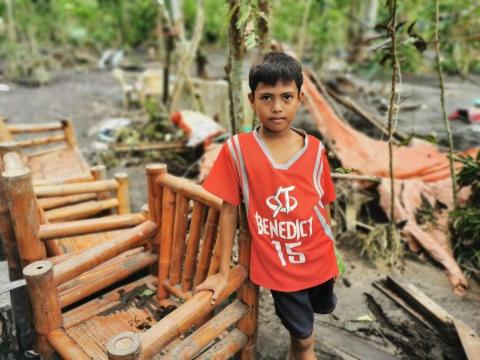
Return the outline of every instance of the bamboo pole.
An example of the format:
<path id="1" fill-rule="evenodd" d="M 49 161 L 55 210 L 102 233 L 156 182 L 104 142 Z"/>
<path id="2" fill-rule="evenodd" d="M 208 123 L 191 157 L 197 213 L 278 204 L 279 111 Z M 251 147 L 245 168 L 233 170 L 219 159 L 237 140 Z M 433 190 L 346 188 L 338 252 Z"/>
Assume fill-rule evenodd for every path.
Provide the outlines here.
<path id="1" fill-rule="evenodd" d="M 61 121 L 66 139 L 67 144 L 72 148 L 77 147 L 77 141 L 75 133 L 75 131 L 72 120 L 68 119 L 61 120 Z"/>
<path id="2" fill-rule="evenodd" d="M 151 221 L 147 221 L 127 231 L 109 241 L 85 250 L 77 257 L 65 261 L 55 266 L 55 284 L 59 285 L 100 264 L 105 261 L 110 259 L 138 244 L 153 234 L 157 230 L 157 225 Z"/>
<path id="3" fill-rule="evenodd" d="M 442 116 L 448 138 L 449 158 L 450 171 L 452 191 L 453 207 L 455 211 L 458 206 L 458 201 L 456 177 L 453 154 L 453 141 L 452 134 L 446 111 L 445 100 L 445 92 L 444 77 L 441 56 L 439 34 L 440 11 L 439 8 L 439 0 L 435 0 L 435 39 L 434 37 L 436 56 L 437 70 L 439 79 L 440 87 L 440 100 L 442 112 Z"/>
<path id="4" fill-rule="evenodd" d="M 33 190 L 31 173 L 29 168 L 7 169 L 2 174 L 4 188 L 8 202 L 11 218 L 15 220 L 13 224 L 19 255 L 22 263 L 22 267 L 34 261 L 45 259 L 46 255 L 46 250 L 44 245 L 38 237 L 39 223 L 38 210 L 35 197 Z M 17 162 L 20 161 L 17 153 L 8 153 L 17 156 Z"/>
<path id="5" fill-rule="evenodd" d="M 96 192 L 109 191 L 113 191 L 118 189 L 118 184 L 116 180 L 103 180 L 99 181 L 83 182 L 76 183 L 72 183 L 53 185 L 45 185 L 35 186 L 35 193 L 37 197 L 53 197 Z"/>
<path id="6" fill-rule="evenodd" d="M 82 349 L 65 331 L 60 328 L 54 330 L 48 334 L 47 338 L 49 342 L 52 346 L 64 360 L 91 360 L 91 357 L 86 354 Z"/>
<path id="7" fill-rule="evenodd" d="M 236 322 L 248 311 L 248 306 L 238 300 L 236 300 L 192 334 L 186 338 L 167 353 L 162 359 L 167 360 L 190 359 L 196 356 L 202 349 Z"/>
<path id="8" fill-rule="evenodd" d="M 68 148 L 65 144 L 63 145 L 58 146 L 54 147 L 51 147 L 47 149 L 43 149 L 35 151 L 29 152 L 28 157 L 28 159 L 32 159 L 36 157 L 43 156 L 47 154 L 59 152 L 66 150 L 68 150 Z M 50 181 L 50 179 L 47 179 L 47 181 Z"/>
<path id="9" fill-rule="evenodd" d="M 220 240 L 219 239 L 219 230 L 217 233 L 217 238 L 215 241 L 215 245 L 213 250 L 213 254 L 211 259 L 208 271 L 208 276 L 212 275 L 218 272 L 219 270 L 221 259 L 221 255 L 222 245 Z"/>
<path id="10" fill-rule="evenodd" d="M 34 124 L 16 124 L 8 125 L 8 129 L 11 134 L 24 133 L 34 133 L 50 131 L 62 130 L 63 126 L 61 122 L 50 122 L 52 123 Z"/>
<path id="11" fill-rule="evenodd" d="M 80 287 L 87 283 L 97 280 L 97 278 L 102 276 L 108 272 L 107 270 L 113 270 L 118 268 L 119 264 L 123 264 L 133 257 L 137 255 L 145 252 L 143 247 L 141 246 L 128 250 L 111 259 L 110 259 L 95 267 L 62 284 L 56 287 L 61 297 L 70 292 L 75 291 L 79 287 Z M 76 256 L 77 256 L 82 252 L 78 252 Z"/>
<path id="12" fill-rule="evenodd" d="M 253 284 L 249 278 L 243 284 L 237 295 L 238 295 L 238 299 L 242 300 L 249 308 L 248 313 L 238 322 L 237 326 L 248 338 L 248 344 L 240 351 L 240 359 L 245 360 L 251 360 L 255 359 L 255 350 L 258 321 L 259 290 L 257 285 Z M 250 271 L 251 239 L 247 221 L 247 217 L 244 206 L 241 206 L 239 211 L 240 215 L 240 231 L 238 241 L 238 259 L 239 265 L 241 265 Z"/>
<path id="13" fill-rule="evenodd" d="M 61 223 L 45 224 L 41 224 L 38 236 L 43 240 L 47 239 L 74 236 L 90 233 L 107 231 L 136 226 L 147 220 L 143 214 L 128 214 L 126 215 L 114 215 L 100 218 L 80 220 Z"/>
<path id="14" fill-rule="evenodd" d="M 93 178 L 96 181 L 106 180 L 107 178 L 106 168 L 105 165 L 97 165 L 90 168 L 90 171 Z M 111 197 L 110 193 L 108 192 L 98 192 L 97 195 L 98 200 L 103 200 L 108 198 Z"/>
<path id="15" fill-rule="evenodd" d="M 141 350 L 141 346 L 140 337 L 138 334 L 131 332 L 122 332 L 109 339 L 106 345 L 108 358 L 110 360 L 133 360 L 137 359 L 139 355 Z"/>
<path id="16" fill-rule="evenodd" d="M 166 298 L 168 294 L 163 284 L 166 279 L 167 279 L 170 265 L 171 255 L 171 251 L 173 232 L 175 205 L 175 193 L 168 188 L 164 188 L 163 191 L 162 212 L 161 235 L 160 254 L 158 268 L 158 274 L 159 280 L 157 290 L 157 297 L 159 301 Z"/>
<path id="17" fill-rule="evenodd" d="M 180 285 L 174 285 L 170 284 L 169 279 L 166 279 L 163 284 L 167 291 L 176 297 L 185 301 L 190 299 L 192 297 L 192 293 L 189 291 L 182 291 L 180 287 Z"/>
<path id="18" fill-rule="evenodd" d="M 60 294 L 60 306 L 64 308 L 81 300 L 99 291 L 117 283 L 138 271 L 153 264 L 158 259 L 157 255 L 149 253 L 141 253 L 128 259 L 116 266 L 110 267 L 106 267 L 103 272 L 98 271 L 95 279 L 90 279 L 84 283 L 79 281 L 75 290 L 70 290 L 64 294 Z"/>
<path id="19" fill-rule="evenodd" d="M 148 204 L 149 218 L 158 224 L 161 224 L 162 220 L 162 192 L 163 187 L 157 184 L 156 181 L 157 177 L 161 177 L 167 173 L 167 165 L 163 164 L 150 164 L 146 166 L 147 183 L 148 193 Z M 153 237 L 151 243 L 151 250 L 155 253 L 159 253 L 160 246 L 161 240 L 161 231 L 159 231 L 156 236 Z M 158 271 L 154 271 L 155 274 Z"/>
<path id="20" fill-rule="evenodd" d="M 77 307 L 63 314 L 63 327 L 67 329 L 84 322 L 93 317 L 121 303 L 121 295 L 127 293 L 143 285 L 156 285 L 157 281 L 156 277 L 152 275 L 148 275 L 139 279 L 124 286 L 120 287 Z"/>
<path id="21" fill-rule="evenodd" d="M 105 210 L 113 208 L 118 206 L 118 199 L 108 199 L 106 200 L 94 201 L 90 201 L 78 204 L 71 205 L 66 207 L 49 210 L 45 212 L 45 218 L 49 221 L 59 221 L 76 220 L 92 216 L 101 212 Z"/>
<path id="22" fill-rule="evenodd" d="M 170 266 L 169 283 L 172 285 L 176 285 L 180 282 L 183 262 L 183 258 L 185 250 L 186 235 L 187 231 L 188 221 L 189 199 L 181 194 L 177 194 L 176 199 L 174 225 L 172 244 L 172 253 Z"/>
<path id="23" fill-rule="evenodd" d="M 192 216 L 190 225 L 186 251 L 184 271 L 182 275 L 182 291 L 188 291 L 192 289 L 194 267 L 197 262 L 199 242 L 205 217 L 205 206 L 195 200 L 193 204 Z"/>
<path id="24" fill-rule="evenodd" d="M 36 138 L 32 139 L 24 140 L 19 140 L 18 143 L 20 147 L 30 147 L 44 145 L 60 142 L 65 141 L 66 137 L 63 135 L 52 135 L 52 136 Z"/>
<path id="25" fill-rule="evenodd" d="M 114 175 L 118 185 L 117 191 L 118 207 L 118 214 L 121 215 L 128 214 L 131 212 L 130 209 L 129 191 L 128 182 L 128 174 L 124 173 L 118 173 Z"/>
<path id="26" fill-rule="evenodd" d="M 191 327 L 196 321 L 212 311 L 217 306 L 210 303 L 211 292 L 203 291 L 196 294 L 189 300 L 183 304 L 173 312 L 169 314 L 147 331 L 141 334 L 142 351 L 140 359 L 149 359 L 159 352 L 163 346 L 176 336 L 178 336 Z M 241 266 L 235 266 L 230 272 L 227 284 L 224 290 L 219 296 L 216 304 L 220 304 L 224 300 L 230 296 L 245 280 L 247 276 L 246 269 Z"/>
<path id="27" fill-rule="evenodd" d="M 179 142 L 152 143 L 142 143 L 133 145 L 125 144 L 115 144 L 109 145 L 110 149 L 116 152 L 144 151 L 158 150 L 181 151 L 186 149 L 186 145 L 185 142 L 177 141 Z"/>
<path id="28" fill-rule="evenodd" d="M 193 287 L 195 287 L 205 280 L 207 275 L 210 264 L 210 260 L 212 255 L 212 251 L 217 234 L 219 217 L 219 211 L 215 209 L 211 208 L 208 211 L 207 218 L 205 226 L 205 232 L 203 240 L 202 247 L 199 258 L 195 275 Z"/>
<path id="29" fill-rule="evenodd" d="M 52 331 L 62 326 L 62 318 L 59 300 L 53 277 L 53 266 L 51 262 L 45 260 L 32 263 L 24 268 L 23 272 L 26 282 L 31 301 L 34 323 L 34 327 L 37 334 L 37 340 L 36 349 L 39 354 L 48 359 L 52 357 L 53 352 L 46 338 Z"/>
<path id="30" fill-rule="evenodd" d="M 92 194 L 88 194 L 72 195 L 59 197 L 45 198 L 37 199 L 37 204 L 44 210 L 49 210 L 61 207 L 63 206 L 77 204 L 77 203 L 89 201 L 97 199 L 97 195 L 94 193 L 90 193 Z"/>
<path id="31" fill-rule="evenodd" d="M 157 183 L 161 185 L 165 186 L 169 188 L 176 193 L 180 193 L 209 207 L 219 210 L 221 210 L 222 200 L 207 191 L 200 185 L 196 184 L 191 181 L 187 179 L 177 177 L 169 174 L 166 174 L 162 176 L 157 178 Z"/>
<path id="32" fill-rule="evenodd" d="M 200 360 L 228 360 L 241 349 L 245 347 L 248 341 L 248 337 L 241 331 L 237 327 L 231 331 L 226 336 L 213 346 L 205 352 L 195 359 Z"/>

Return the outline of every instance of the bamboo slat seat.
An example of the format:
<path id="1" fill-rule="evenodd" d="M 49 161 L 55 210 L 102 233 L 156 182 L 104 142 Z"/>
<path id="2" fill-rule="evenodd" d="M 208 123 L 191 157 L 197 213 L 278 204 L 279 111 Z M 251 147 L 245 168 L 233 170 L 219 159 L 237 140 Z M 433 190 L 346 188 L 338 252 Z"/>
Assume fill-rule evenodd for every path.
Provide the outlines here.
<path id="1" fill-rule="evenodd" d="M 63 120 L 55 122 L 39 124 L 23 124 L 7 125 L 4 118 L 0 117 L 0 142 L 15 142 L 25 159 L 25 164 L 32 170 L 34 183 L 45 184 L 63 182 L 82 181 L 93 180 L 88 164 L 82 155 L 78 147 L 72 120 Z"/>
<path id="2" fill-rule="evenodd" d="M 137 226 L 116 234 L 110 240 L 71 256 L 63 255 L 48 261 L 34 262 L 23 270 L 31 298 L 37 339 L 36 350 L 47 360 L 56 352 L 64 359 L 191 359 L 215 349 L 213 358 L 226 359 L 240 351 L 242 359 L 254 359 L 258 309 L 258 288 L 248 279 L 250 247 L 250 239 L 244 211 L 240 210 L 240 231 L 238 237 L 238 264 L 232 267 L 226 288 L 219 296 L 215 305 L 210 302 L 211 292 L 205 291 L 197 293 L 191 291 L 209 275 L 218 271 L 221 251 L 217 238 L 221 200 L 206 192 L 201 186 L 168 174 L 164 165 L 147 166 L 148 190 L 148 220 Z M 149 269 L 151 275 L 118 284 L 127 275 L 141 274 Z M 85 297 L 90 301 L 81 303 Z M 117 280 L 117 287 L 111 286 Z"/>

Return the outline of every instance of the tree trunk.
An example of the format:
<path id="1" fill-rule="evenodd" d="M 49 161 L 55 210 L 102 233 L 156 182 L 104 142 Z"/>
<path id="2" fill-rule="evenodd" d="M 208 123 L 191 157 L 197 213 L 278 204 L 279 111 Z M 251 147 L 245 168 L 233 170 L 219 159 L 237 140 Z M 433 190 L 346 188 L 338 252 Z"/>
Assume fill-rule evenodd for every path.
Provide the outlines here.
<path id="1" fill-rule="evenodd" d="M 258 5 L 259 11 L 263 13 L 263 16 L 258 16 L 258 26 L 259 48 L 259 52 L 262 54 L 267 53 L 270 49 L 271 38 L 270 37 L 270 23 L 271 9 L 269 0 L 258 0 Z"/>
<path id="2" fill-rule="evenodd" d="M 244 118 L 242 82 L 243 73 L 242 72 L 242 62 L 244 54 L 244 45 L 241 30 L 236 27 L 240 16 L 240 0 L 228 0 L 228 11 L 232 14 L 229 23 L 228 35 L 229 47 L 228 62 L 226 68 L 227 76 L 229 84 L 230 113 L 231 119 L 231 131 L 232 135 L 238 133 L 238 126 L 243 122 Z"/>

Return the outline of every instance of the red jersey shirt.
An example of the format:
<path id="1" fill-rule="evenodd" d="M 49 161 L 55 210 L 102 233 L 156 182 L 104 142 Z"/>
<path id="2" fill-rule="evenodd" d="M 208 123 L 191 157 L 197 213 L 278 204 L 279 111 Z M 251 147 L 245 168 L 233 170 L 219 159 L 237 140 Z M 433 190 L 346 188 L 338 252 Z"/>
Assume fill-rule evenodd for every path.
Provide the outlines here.
<path id="1" fill-rule="evenodd" d="M 243 198 L 247 214 L 248 224 L 252 237 L 250 277 L 253 282 L 264 287 L 279 291 L 295 291 L 311 287 L 322 283 L 337 275 L 338 271 L 334 248 L 334 240 L 330 225 L 326 218 L 325 205 L 335 200 L 335 191 L 323 144 L 317 139 L 300 130 L 295 130 L 304 136 L 304 145 L 287 163 L 279 164 L 274 161 L 266 145 L 256 131 L 233 136 L 223 146 L 203 186 L 207 190 L 227 202 L 237 206 Z"/>

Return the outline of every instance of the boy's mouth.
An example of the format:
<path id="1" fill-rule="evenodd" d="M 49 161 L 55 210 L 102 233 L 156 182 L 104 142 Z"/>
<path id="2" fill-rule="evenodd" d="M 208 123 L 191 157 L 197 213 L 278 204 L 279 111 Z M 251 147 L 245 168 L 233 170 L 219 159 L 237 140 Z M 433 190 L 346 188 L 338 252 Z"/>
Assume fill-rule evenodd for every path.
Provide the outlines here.
<path id="1" fill-rule="evenodd" d="M 284 118 L 286 117 L 273 117 L 268 120 L 272 121 L 279 122 L 286 119 Z"/>

